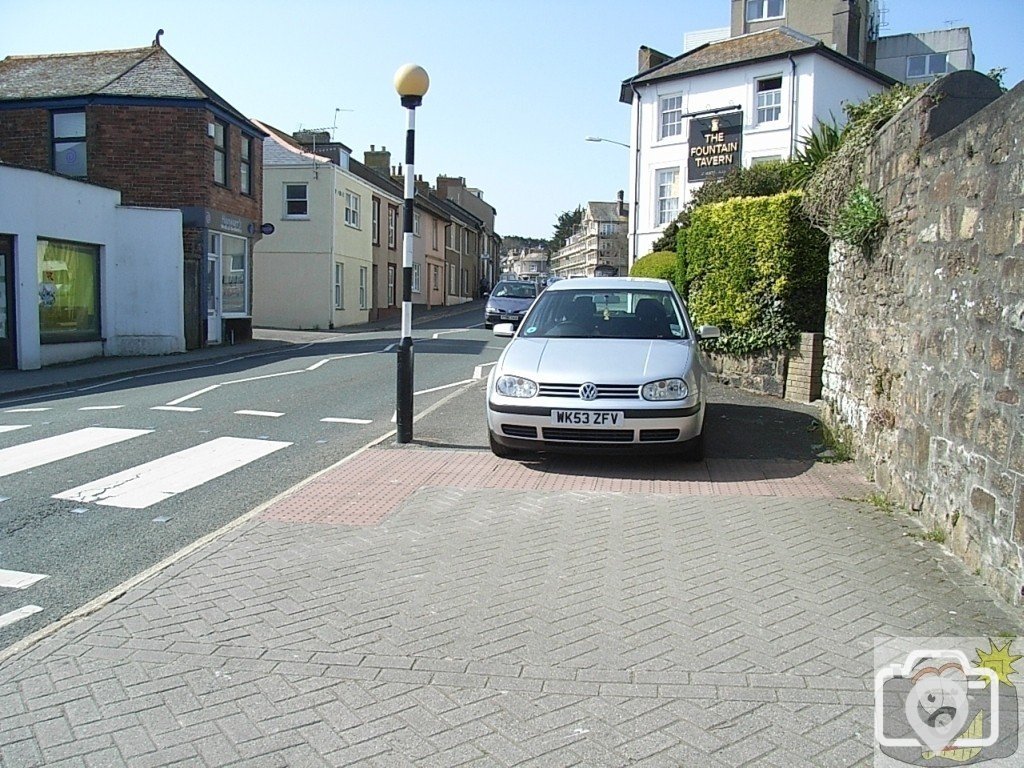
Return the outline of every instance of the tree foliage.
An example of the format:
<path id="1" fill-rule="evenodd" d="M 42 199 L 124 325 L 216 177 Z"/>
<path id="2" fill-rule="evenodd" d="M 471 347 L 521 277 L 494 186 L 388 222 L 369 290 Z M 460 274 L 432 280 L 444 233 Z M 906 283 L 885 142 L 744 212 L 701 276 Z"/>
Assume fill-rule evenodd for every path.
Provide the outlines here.
<path id="1" fill-rule="evenodd" d="M 582 223 L 583 211 L 582 206 L 578 206 L 574 211 L 566 211 L 560 214 L 554 227 L 554 232 L 550 242 L 550 247 L 552 252 L 556 252 L 561 249 L 577 227 Z"/>

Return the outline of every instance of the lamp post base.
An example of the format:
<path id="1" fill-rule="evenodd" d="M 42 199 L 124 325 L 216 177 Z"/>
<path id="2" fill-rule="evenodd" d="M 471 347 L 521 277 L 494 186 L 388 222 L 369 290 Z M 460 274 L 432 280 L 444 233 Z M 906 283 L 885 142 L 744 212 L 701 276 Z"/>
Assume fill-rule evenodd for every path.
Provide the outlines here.
<path id="1" fill-rule="evenodd" d="M 403 337 L 397 351 L 397 406 L 396 413 L 397 435 L 396 442 L 401 443 L 410 443 L 413 435 L 413 368 L 414 364 L 413 353 L 413 341 L 411 337 Z"/>

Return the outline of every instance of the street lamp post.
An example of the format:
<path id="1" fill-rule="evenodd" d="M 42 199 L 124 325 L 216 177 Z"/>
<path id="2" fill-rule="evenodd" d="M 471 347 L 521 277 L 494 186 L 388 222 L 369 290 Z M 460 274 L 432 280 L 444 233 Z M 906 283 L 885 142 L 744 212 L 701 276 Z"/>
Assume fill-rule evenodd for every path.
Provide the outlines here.
<path id="1" fill-rule="evenodd" d="M 404 189 L 403 267 L 402 335 L 397 354 L 397 398 L 396 409 L 397 443 L 410 443 L 413 435 L 413 351 L 412 328 L 412 281 L 414 241 L 413 236 L 415 181 L 414 159 L 415 111 L 429 87 L 429 77 L 422 67 L 412 64 L 405 64 L 397 70 L 394 77 L 394 85 L 407 112 Z"/>
<path id="2" fill-rule="evenodd" d="M 591 136 L 586 136 L 584 140 L 591 142 L 606 142 L 620 145 L 629 149 L 630 145 L 622 142 L 601 137 Z"/>

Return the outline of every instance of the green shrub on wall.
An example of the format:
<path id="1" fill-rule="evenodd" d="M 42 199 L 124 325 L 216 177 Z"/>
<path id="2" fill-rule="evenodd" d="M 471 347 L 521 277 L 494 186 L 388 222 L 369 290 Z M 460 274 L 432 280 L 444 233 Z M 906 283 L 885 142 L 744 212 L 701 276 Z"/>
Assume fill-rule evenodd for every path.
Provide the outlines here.
<path id="1" fill-rule="evenodd" d="M 710 349 L 743 355 L 760 349 L 783 348 L 792 344 L 800 331 L 822 332 L 824 325 L 826 280 L 828 265 L 828 237 L 800 216 L 801 192 L 787 192 L 767 197 L 733 199 L 694 209 L 689 227 L 679 232 L 677 286 L 687 301 L 696 324 L 718 324 L 724 337 L 708 343 Z"/>
<path id="2" fill-rule="evenodd" d="M 640 277 L 664 279 L 675 282 L 677 270 L 677 253 L 670 251 L 658 251 L 639 258 L 634 263 L 628 274 L 632 277 Z"/>

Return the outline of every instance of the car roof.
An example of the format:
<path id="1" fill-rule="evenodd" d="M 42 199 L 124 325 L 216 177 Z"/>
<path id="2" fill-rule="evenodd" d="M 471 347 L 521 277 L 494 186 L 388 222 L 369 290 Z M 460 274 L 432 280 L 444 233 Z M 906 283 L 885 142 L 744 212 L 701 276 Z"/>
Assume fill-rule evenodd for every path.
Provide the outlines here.
<path id="1" fill-rule="evenodd" d="M 671 289 L 671 285 L 667 280 L 650 278 L 622 277 L 589 277 L 569 280 L 560 280 L 549 286 L 546 291 L 612 290 L 635 290 L 639 289 L 667 291 Z"/>

